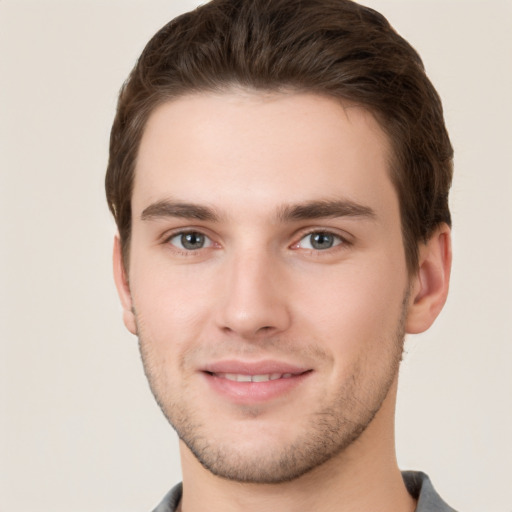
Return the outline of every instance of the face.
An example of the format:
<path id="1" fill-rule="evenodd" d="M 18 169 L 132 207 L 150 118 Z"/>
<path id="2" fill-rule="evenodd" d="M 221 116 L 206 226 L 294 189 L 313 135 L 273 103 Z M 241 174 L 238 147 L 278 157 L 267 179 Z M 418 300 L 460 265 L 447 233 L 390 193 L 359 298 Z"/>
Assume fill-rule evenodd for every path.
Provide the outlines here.
<path id="1" fill-rule="evenodd" d="M 128 280 L 125 293 L 127 327 L 138 334 L 145 371 L 159 405 L 187 447 L 209 471 L 236 481 L 277 482 L 293 479 L 335 457 L 340 457 L 371 423 L 395 381 L 402 350 L 409 284 L 401 233 L 398 199 L 389 177 L 389 149 L 387 139 L 373 117 L 364 109 L 310 94 L 266 94 L 234 91 L 221 94 L 200 94 L 183 97 L 161 106 L 150 117 L 139 149 L 132 203 L 133 221 Z"/>

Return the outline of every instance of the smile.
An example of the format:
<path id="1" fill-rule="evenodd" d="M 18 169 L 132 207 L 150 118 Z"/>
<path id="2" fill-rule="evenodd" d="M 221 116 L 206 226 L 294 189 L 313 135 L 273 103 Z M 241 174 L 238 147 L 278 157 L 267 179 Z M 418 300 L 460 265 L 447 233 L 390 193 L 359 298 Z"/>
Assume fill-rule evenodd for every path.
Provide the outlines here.
<path id="1" fill-rule="evenodd" d="M 214 375 L 219 378 L 237 382 L 265 382 L 273 380 L 290 378 L 294 375 L 291 373 L 282 373 L 260 374 L 250 375 L 246 374 L 224 373 L 215 373 Z"/>
<path id="2" fill-rule="evenodd" d="M 295 389 L 306 381 L 310 379 L 313 373 L 312 369 L 304 368 L 276 361 L 266 361 L 258 363 L 251 363 L 236 361 L 228 361 L 211 364 L 201 372 L 209 389 L 224 400 L 234 403 L 246 405 L 265 402 L 289 395 Z"/>

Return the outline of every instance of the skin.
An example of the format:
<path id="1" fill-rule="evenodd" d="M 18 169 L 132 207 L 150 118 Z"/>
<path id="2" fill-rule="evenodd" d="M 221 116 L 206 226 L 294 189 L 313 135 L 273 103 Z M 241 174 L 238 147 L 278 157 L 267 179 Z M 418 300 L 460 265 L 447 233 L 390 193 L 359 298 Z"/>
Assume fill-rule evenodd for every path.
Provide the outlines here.
<path id="1" fill-rule="evenodd" d="M 180 436 L 184 485 L 183 510 L 194 512 L 209 504 L 209 510 L 362 510 L 414 510 L 414 501 L 405 490 L 395 458 L 393 423 L 398 371 L 405 332 L 421 332 L 431 325 L 446 300 L 451 256 L 449 228 L 441 225 L 427 244 L 421 244 L 418 273 L 408 275 L 402 240 L 398 199 L 389 177 L 389 143 L 374 117 L 365 109 L 311 94 L 269 94 L 233 90 L 220 94 L 189 95 L 158 107 L 149 119 L 139 150 L 132 202 L 133 219 L 129 271 L 124 268 L 118 239 L 114 251 L 114 274 L 123 305 L 125 324 L 139 339 L 146 374 L 159 405 Z M 268 384 L 254 384 L 255 397 L 240 383 L 226 391 L 217 384 L 225 381 L 215 364 L 234 365 L 290 365 L 304 372 L 282 391 Z M 197 248 L 190 250 L 182 233 L 188 233 Z"/>

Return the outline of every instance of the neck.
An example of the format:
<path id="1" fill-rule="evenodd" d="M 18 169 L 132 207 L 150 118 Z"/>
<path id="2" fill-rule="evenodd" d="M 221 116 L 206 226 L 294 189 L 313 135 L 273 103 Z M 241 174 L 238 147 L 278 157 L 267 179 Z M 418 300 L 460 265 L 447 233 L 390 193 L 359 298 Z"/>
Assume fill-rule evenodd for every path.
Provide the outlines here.
<path id="1" fill-rule="evenodd" d="M 394 443 L 394 408 L 396 397 L 396 381 L 380 410 L 362 435 L 345 450 L 325 463 L 293 481 L 276 484 L 253 484 L 234 482 L 214 475 L 202 467 L 186 446 L 180 443 L 183 473 L 183 496 L 180 511 L 185 512 L 200 512 L 207 506 L 211 512 L 254 512 L 264 510 L 279 510 L 283 512 L 332 512 L 349 512 L 363 510 L 378 510 L 384 512 L 414 512 L 415 502 L 406 489 L 397 464 Z"/>

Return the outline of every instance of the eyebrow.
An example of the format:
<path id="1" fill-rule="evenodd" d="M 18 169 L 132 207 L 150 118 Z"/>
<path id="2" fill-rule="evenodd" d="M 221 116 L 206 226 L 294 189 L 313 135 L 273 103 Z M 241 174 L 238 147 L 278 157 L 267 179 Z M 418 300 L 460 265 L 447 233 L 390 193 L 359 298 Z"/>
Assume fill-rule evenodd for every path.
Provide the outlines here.
<path id="1" fill-rule="evenodd" d="M 284 222 L 289 221 L 326 218 L 349 217 L 360 217 L 374 219 L 376 215 L 373 209 L 350 200 L 322 200 L 318 201 L 310 201 L 295 205 L 285 205 L 280 208 L 278 212 L 278 219 Z"/>
<path id="2" fill-rule="evenodd" d="M 219 221 L 219 216 L 212 208 L 191 203 L 168 201 L 170 200 L 160 200 L 152 204 L 143 210 L 141 216 L 141 220 L 151 220 L 159 218 L 175 217 L 180 218 L 195 220 L 216 222 Z"/>
<path id="3" fill-rule="evenodd" d="M 360 217 L 374 219 L 376 215 L 373 209 L 350 200 L 314 200 L 303 203 L 282 205 L 277 211 L 277 220 L 281 222 L 287 222 L 325 218 L 350 217 Z M 141 220 L 150 220 L 171 217 L 202 221 L 219 222 L 221 216 L 211 207 L 191 203 L 166 200 L 160 200 L 150 205 L 144 209 L 141 215 Z"/>

